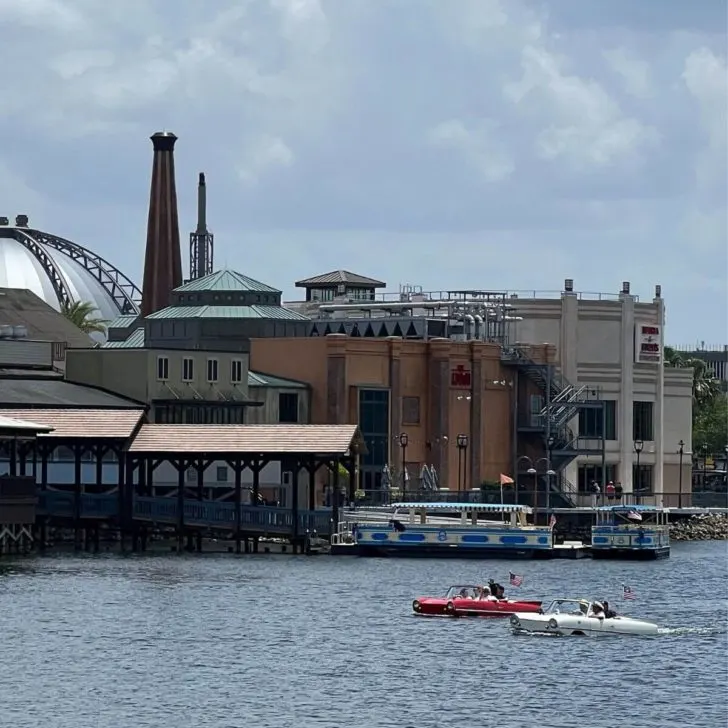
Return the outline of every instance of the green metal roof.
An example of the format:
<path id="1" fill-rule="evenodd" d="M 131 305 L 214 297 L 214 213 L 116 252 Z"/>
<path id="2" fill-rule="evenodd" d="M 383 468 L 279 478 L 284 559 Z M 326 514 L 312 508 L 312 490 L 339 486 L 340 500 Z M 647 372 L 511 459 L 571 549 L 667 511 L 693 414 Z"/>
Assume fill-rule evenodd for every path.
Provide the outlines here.
<path id="1" fill-rule="evenodd" d="M 263 305 L 245 306 L 216 306 L 203 305 L 199 306 L 171 306 L 156 312 L 146 317 L 148 319 L 179 319 L 202 318 L 233 319 L 263 319 L 294 320 L 298 321 L 309 320 L 307 316 L 280 306 L 267 306 Z"/>
<path id="2" fill-rule="evenodd" d="M 308 387 L 306 383 L 295 380 L 288 379 L 258 372 L 248 371 L 248 387 L 255 387 L 293 388 L 304 389 Z"/>
<path id="3" fill-rule="evenodd" d="M 281 294 L 279 290 L 232 270 L 221 270 L 200 278 L 192 280 L 173 290 L 177 292 L 189 292 L 212 291 L 220 292 L 231 291 L 243 291 Z"/>
<path id="4" fill-rule="evenodd" d="M 145 338 L 145 331 L 143 327 L 142 328 L 138 328 L 126 339 L 122 341 L 108 341 L 103 344 L 102 348 L 144 348 Z"/>
<path id="5" fill-rule="evenodd" d="M 133 325 L 134 323 L 139 317 L 137 314 L 126 315 L 122 315 L 116 318 L 107 324 L 107 329 L 112 328 L 127 328 Z"/>

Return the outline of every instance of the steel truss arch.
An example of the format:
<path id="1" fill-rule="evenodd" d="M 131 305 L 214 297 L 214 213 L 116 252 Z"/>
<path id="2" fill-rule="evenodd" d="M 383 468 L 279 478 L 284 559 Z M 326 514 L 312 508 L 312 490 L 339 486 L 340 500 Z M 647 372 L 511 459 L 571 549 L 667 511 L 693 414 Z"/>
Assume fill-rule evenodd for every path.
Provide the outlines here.
<path id="1" fill-rule="evenodd" d="M 24 229 L 14 228 L 15 233 L 14 238 L 28 247 L 27 241 L 32 240 L 37 244 L 50 246 L 82 265 L 99 283 L 114 301 L 120 314 L 138 314 L 141 300 L 141 292 L 131 280 L 109 262 L 86 248 L 66 239 L 35 229 Z M 68 301 L 72 301 L 70 295 L 66 294 Z M 20 240 L 19 232 L 24 239 Z M 43 252 L 45 259 L 49 257 Z M 39 254 L 33 249 L 34 254 Z"/>

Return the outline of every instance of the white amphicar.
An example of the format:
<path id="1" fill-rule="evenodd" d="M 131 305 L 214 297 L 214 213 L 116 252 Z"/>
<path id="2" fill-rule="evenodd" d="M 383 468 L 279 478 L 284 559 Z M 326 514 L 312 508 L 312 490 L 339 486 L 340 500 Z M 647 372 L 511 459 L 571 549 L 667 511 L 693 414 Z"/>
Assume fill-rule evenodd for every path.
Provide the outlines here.
<path id="1" fill-rule="evenodd" d="M 534 633 L 558 636 L 569 636 L 573 635 L 594 636 L 609 634 L 657 635 L 660 628 L 656 624 L 615 614 L 611 611 L 605 612 L 602 603 L 576 599 L 557 599 L 539 613 L 516 613 L 509 618 L 513 633 Z"/>

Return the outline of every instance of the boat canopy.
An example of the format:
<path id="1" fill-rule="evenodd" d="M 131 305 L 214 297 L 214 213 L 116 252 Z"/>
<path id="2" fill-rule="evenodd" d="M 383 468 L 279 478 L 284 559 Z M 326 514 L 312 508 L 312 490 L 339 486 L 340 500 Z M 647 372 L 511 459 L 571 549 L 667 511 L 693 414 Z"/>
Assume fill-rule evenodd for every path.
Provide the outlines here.
<path id="1" fill-rule="evenodd" d="M 532 507 L 516 504 L 473 503 L 470 502 L 396 502 L 389 506 L 396 509 L 420 509 L 446 511 L 451 511 L 455 510 L 462 511 L 487 512 L 515 513 L 532 513 Z"/>

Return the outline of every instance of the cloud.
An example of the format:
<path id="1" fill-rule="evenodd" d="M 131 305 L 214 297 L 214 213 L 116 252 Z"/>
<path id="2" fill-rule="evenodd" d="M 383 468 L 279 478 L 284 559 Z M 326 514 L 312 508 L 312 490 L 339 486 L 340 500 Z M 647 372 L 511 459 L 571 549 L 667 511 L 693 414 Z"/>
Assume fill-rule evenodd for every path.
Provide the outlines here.
<path id="1" fill-rule="evenodd" d="M 138 280 L 141 267 L 151 154 L 148 135 L 163 128 L 179 135 L 176 156 L 182 232 L 193 225 L 196 172 L 208 173 L 210 219 L 219 260 L 293 293 L 292 281 L 321 269 L 361 267 L 369 275 L 431 287 L 558 288 L 567 276 L 585 289 L 616 291 L 623 279 L 648 296 L 659 281 L 670 309 L 670 336 L 677 340 L 712 336 L 728 327 L 724 306 L 715 305 L 716 295 L 726 297 L 726 177 L 726 51 L 724 2 L 708 0 L 691 9 L 621 0 L 606 4 L 521 0 L 223 0 L 208 5 L 147 0 L 101 3 L 93 0 L 0 0 L 0 82 L 1 86 L 0 215 L 26 213 L 53 231 L 96 249 Z"/>

